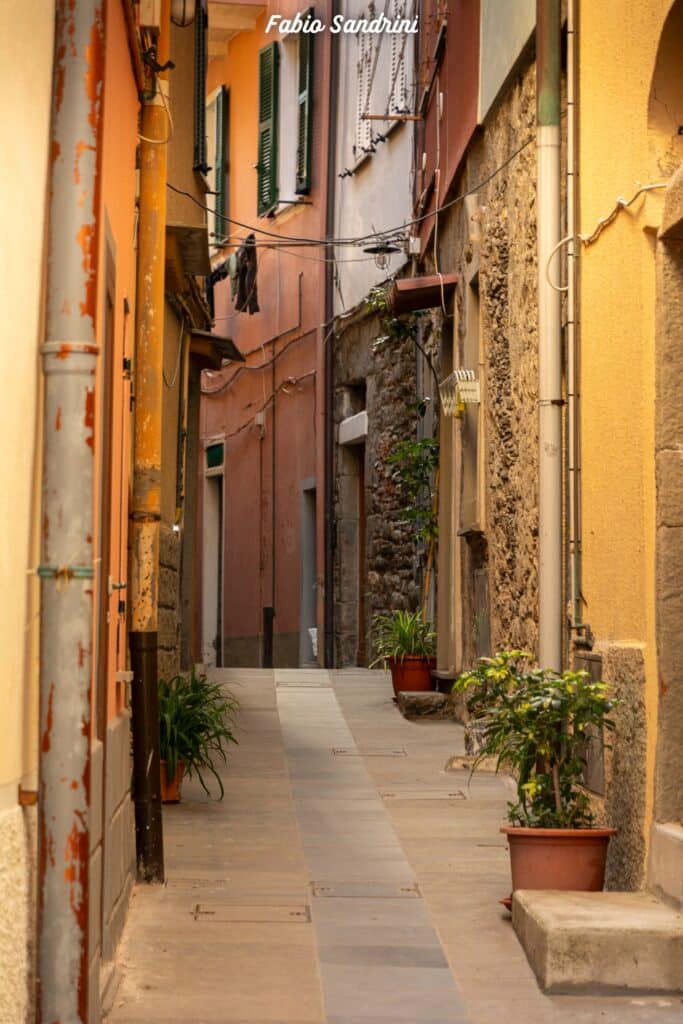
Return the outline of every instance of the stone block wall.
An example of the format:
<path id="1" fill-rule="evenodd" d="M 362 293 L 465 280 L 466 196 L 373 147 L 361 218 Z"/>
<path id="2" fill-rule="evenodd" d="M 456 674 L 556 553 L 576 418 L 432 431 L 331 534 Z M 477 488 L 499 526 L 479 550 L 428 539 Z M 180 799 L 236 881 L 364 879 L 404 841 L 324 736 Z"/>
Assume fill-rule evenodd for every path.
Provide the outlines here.
<path id="1" fill-rule="evenodd" d="M 365 607 L 366 662 L 372 659 L 371 625 L 374 614 L 418 606 L 420 594 L 415 548 L 409 526 L 402 522 L 403 495 L 388 457 L 398 442 L 416 435 L 416 415 L 413 406 L 416 400 L 416 349 L 411 340 L 376 342 L 383 334 L 379 316 L 370 313 L 339 332 L 335 340 L 335 425 L 366 407 L 368 415 L 368 435 L 364 446 L 336 446 L 335 461 L 335 518 L 337 525 L 335 556 L 335 653 L 337 666 L 355 665 L 359 646 L 358 613 L 359 587 L 364 587 Z M 364 458 L 365 551 L 365 570 L 359 572 L 358 545 L 360 457 Z"/>
<path id="2" fill-rule="evenodd" d="M 460 620 L 463 665 L 471 664 L 482 651 L 482 622 L 486 631 L 486 644 L 493 650 L 514 647 L 537 650 L 538 440 L 538 371 L 536 237 L 536 155 L 533 143 L 514 155 L 522 142 L 535 137 L 535 67 L 527 62 L 510 84 L 506 94 L 478 136 L 473 141 L 454 192 L 474 191 L 478 194 L 480 241 L 478 249 L 471 242 L 472 229 L 464 202 L 454 204 L 439 220 L 440 270 L 460 273 L 453 319 L 444 321 L 444 339 L 453 332 L 453 366 L 470 365 L 463 355 L 468 332 L 479 331 L 483 363 L 479 372 L 482 400 L 478 438 L 484 444 L 481 531 L 460 539 L 460 600 L 455 614 Z M 477 288 L 479 324 L 468 324 L 467 287 Z M 455 491 L 458 496 L 462 481 L 455 479 Z M 480 188 L 497 168 L 502 169 Z M 456 531 L 464 525 L 458 517 Z"/>
<path id="3" fill-rule="evenodd" d="M 645 877 L 646 835 L 646 776 L 647 746 L 646 679 L 643 649 L 640 644 L 596 643 L 594 651 L 602 657 L 602 678 L 612 686 L 619 701 L 613 713 L 615 731 L 605 736 L 605 794 L 603 800 L 595 800 L 599 823 L 619 826 L 619 834 L 611 840 L 606 871 L 606 888 L 619 891 L 637 891 L 642 887 Z"/>
<path id="4" fill-rule="evenodd" d="M 23 1023 L 34 1021 L 33 977 L 36 892 L 36 809 L 16 806 L 0 808 L 0 862 L 3 866 L 0 879 L 0 1021 Z"/>
<path id="5" fill-rule="evenodd" d="M 180 534 L 162 522 L 160 538 L 159 597 L 158 620 L 158 670 L 160 678 L 167 679 L 179 673 L 180 669 L 180 561 L 181 553 Z"/>

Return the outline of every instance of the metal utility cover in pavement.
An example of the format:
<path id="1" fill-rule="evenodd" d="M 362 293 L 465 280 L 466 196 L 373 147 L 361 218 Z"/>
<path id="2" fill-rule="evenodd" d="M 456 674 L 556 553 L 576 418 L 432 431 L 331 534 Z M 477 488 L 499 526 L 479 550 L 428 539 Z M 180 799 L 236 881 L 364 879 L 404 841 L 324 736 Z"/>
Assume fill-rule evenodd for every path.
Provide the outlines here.
<path id="1" fill-rule="evenodd" d="M 350 882 L 338 882 L 312 881 L 311 885 L 312 895 L 319 898 L 339 898 L 378 899 L 421 899 L 421 894 L 417 883 Z"/>
<path id="2" fill-rule="evenodd" d="M 404 748 L 370 748 L 359 750 L 355 748 L 332 748 L 332 754 L 336 756 L 363 757 L 404 757 L 408 755 Z"/>
<path id="3" fill-rule="evenodd" d="M 331 684 L 327 682 L 313 680 L 309 681 L 279 680 L 275 683 L 277 688 L 285 688 L 302 689 L 319 688 L 332 689 Z"/>
<path id="4" fill-rule="evenodd" d="M 244 906 L 232 904 L 197 904 L 194 913 L 194 920 L 209 923 L 239 923 L 298 924 L 311 923 L 310 908 L 306 905 L 287 906 L 271 905 L 250 905 Z"/>
<path id="5" fill-rule="evenodd" d="M 405 790 L 394 792 L 381 792 L 380 796 L 385 800 L 431 801 L 438 800 L 461 800 L 468 799 L 462 790 L 439 791 L 417 790 Z"/>
<path id="6" fill-rule="evenodd" d="M 166 881 L 166 888 L 173 890 L 219 889 L 225 889 L 229 880 L 225 878 L 217 878 L 213 879 L 207 878 L 202 879 L 198 878 L 171 878 Z"/>

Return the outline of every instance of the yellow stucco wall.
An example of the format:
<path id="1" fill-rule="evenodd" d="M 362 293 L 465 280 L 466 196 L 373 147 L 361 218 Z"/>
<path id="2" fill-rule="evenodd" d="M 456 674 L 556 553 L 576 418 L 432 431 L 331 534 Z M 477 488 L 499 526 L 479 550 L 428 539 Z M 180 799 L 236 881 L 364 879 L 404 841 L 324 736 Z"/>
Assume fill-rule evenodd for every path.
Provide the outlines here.
<path id="1" fill-rule="evenodd" d="M 52 76 L 53 10 L 41 0 L 14 0 L 0 4 L 0 193 L 3 199 L 0 226 L 0 306 L 3 310 L 2 357 L 0 364 L 0 431 L 4 442 L 0 448 L 0 648 L 4 654 L 0 684 L 0 1021 L 28 1020 L 30 962 L 28 953 L 32 924 L 31 917 L 35 813 L 18 807 L 18 783 L 33 788 L 37 783 L 38 579 L 26 573 L 38 563 L 39 493 L 38 438 L 40 434 L 38 351 L 42 333 L 43 262 L 46 203 L 47 163 Z"/>
<path id="2" fill-rule="evenodd" d="M 0 807 L 16 804 L 17 782 L 35 768 L 35 744 L 27 743 L 26 719 L 35 720 L 35 673 L 30 654 L 32 633 L 36 630 L 35 608 L 29 607 L 27 569 L 36 563 L 30 550 L 32 517 L 35 513 L 33 489 L 38 407 L 38 347 L 42 324 L 41 304 L 53 37 L 52 7 L 39 0 L 0 4 L 0 177 L 3 211 L 0 233 L 0 299 L 3 311 L 2 360 L 0 364 L 0 429 L 4 442 L 0 449 L 0 646 L 3 652 L 3 669 L 0 680 Z"/>
<path id="3" fill-rule="evenodd" d="M 664 190 L 644 194 L 628 210 L 622 211 L 593 244 L 582 248 L 580 280 L 583 561 L 584 616 L 599 641 L 643 644 L 645 664 L 648 731 L 648 820 L 652 805 L 652 776 L 656 738 L 657 678 L 654 604 L 655 478 L 654 467 L 655 237 L 662 211 Z M 651 83 L 662 29 L 673 3 L 669 0 L 579 0 L 579 102 L 580 232 L 587 235 L 614 207 L 619 196 L 629 200 L 640 185 L 667 181 L 672 165 L 666 154 L 676 130 L 673 124 L 658 135 L 648 126 Z"/>

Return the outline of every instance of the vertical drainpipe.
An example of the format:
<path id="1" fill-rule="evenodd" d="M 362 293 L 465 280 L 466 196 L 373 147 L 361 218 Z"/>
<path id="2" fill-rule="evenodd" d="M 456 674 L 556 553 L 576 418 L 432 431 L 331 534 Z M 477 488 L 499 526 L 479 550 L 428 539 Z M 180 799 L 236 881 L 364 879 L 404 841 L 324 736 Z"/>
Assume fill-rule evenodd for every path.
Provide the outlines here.
<path id="1" fill-rule="evenodd" d="M 577 150 L 577 77 L 578 58 L 577 35 L 577 0 L 568 0 L 567 7 L 567 233 L 569 239 L 567 251 L 567 391 L 568 413 L 567 420 L 569 524 L 569 583 L 571 602 L 571 617 L 572 639 L 581 644 L 586 642 L 579 634 L 583 632 L 581 485 L 580 379 L 578 273 L 579 243 L 577 236 L 578 171 Z"/>
<path id="2" fill-rule="evenodd" d="M 160 91 L 167 89 L 167 72 L 161 72 L 154 78 L 155 90 L 143 96 L 140 139 L 140 184 L 138 242 L 135 369 L 134 482 L 130 521 L 131 547 L 131 621 L 130 646 L 133 677 L 132 701 L 134 793 L 138 879 L 148 882 L 163 882 L 164 869 L 160 787 L 158 691 L 158 611 L 161 492 L 165 250 L 168 117 Z M 168 62 L 170 46 L 170 0 L 162 0 L 160 29 L 157 45 L 157 61 L 160 66 Z"/>
<path id="3" fill-rule="evenodd" d="M 56 5 L 55 47 L 51 141 L 51 165 L 45 342 L 41 349 L 44 378 L 44 418 L 41 563 L 40 740 L 38 967 L 38 1018 L 41 1024 L 86 1024 L 88 1017 L 88 927 L 90 800 L 91 686 L 94 581 L 93 550 L 95 379 L 98 349 L 96 331 L 100 133 L 103 83 L 103 0 L 60 0 Z"/>
<path id="4" fill-rule="evenodd" d="M 331 244 L 326 250 L 325 307 L 325 324 L 323 336 L 325 381 L 324 450 L 324 524 L 325 546 L 324 587 L 324 663 L 327 668 L 334 667 L 334 456 L 334 345 L 330 333 L 334 316 L 334 248 Z M 331 35 L 330 40 L 330 86 L 328 114 L 329 120 L 329 133 L 326 199 L 326 238 L 334 237 L 335 194 L 336 178 L 336 155 L 339 53 L 337 35 Z M 332 0 L 330 15 L 331 21 L 338 10 L 338 0 Z"/>
<path id="5" fill-rule="evenodd" d="M 562 659 L 562 414 L 561 296 L 548 281 L 546 273 L 549 258 L 560 239 L 560 0 L 537 0 L 537 143 L 538 165 L 537 209 L 538 263 L 539 395 L 539 639 L 538 658 L 540 666 L 560 670 Z"/>

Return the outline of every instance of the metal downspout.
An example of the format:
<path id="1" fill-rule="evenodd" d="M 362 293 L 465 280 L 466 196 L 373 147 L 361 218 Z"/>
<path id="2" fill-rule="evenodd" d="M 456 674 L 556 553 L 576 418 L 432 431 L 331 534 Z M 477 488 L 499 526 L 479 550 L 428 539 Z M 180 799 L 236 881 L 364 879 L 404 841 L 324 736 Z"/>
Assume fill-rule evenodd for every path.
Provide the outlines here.
<path id="1" fill-rule="evenodd" d="M 59 0 L 56 6 L 55 50 L 51 142 L 51 165 L 45 342 L 41 349 L 44 378 L 43 470 L 41 551 L 40 738 L 38 964 L 38 1020 L 44 1024 L 86 1024 L 88 1019 L 91 688 L 94 574 L 93 549 L 95 385 L 98 348 L 96 330 L 99 191 L 99 157 L 103 83 L 104 34 L 102 0 Z"/>
<path id="2" fill-rule="evenodd" d="M 334 527 L 334 349 L 332 331 L 334 315 L 334 248 L 331 244 L 326 250 L 325 307 L 325 324 L 323 336 L 325 381 L 324 450 L 324 509 L 325 558 L 324 573 L 324 626 L 325 630 L 324 657 L 325 668 L 333 668 L 335 661 L 334 626 Z M 330 45 L 329 143 L 328 148 L 326 211 L 326 238 L 334 237 L 338 84 L 338 44 L 336 35 L 332 35 Z M 331 21 L 338 10 L 338 0 L 332 0 L 330 15 Z"/>
<path id="3" fill-rule="evenodd" d="M 579 318 L 578 288 L 579 252 L 580 248 L 577 236 L 578 167 L 577 158 L 577 96 L 576 92 L 578 61 L 576 0 L 568 0 L 567 9 L 567 220 L 566 233 L 569 239 L 567 253 L 567 399 L 569 533 L 569 581 L 571 608 L 571 622 L 570 651 L 572 640 L 576 643 L 583 628 L 581 486 Z"/>
<path id="4" fill-rule="evenodd" d="M 546 273 L 549 259 L 560 238 L 560 0 L 537 0 L 537 137 L 538 171 L 537 206 L 539 370 L 539 633 L 538 660 L 541 667 L 561 670 L 562 659 L 563 615 L 562 604 L 562 428 L 563 410 L 562 385 L 561 295 L 548 281 Z"/>
<path id="5" fill-rule="evenodd" d="M 143 94 L 140 139 L 140 182 L 137 281 L 135 374 L 134 478 L 130 528 L 131 539 L 131 627 L 130 638 L 131 666 L 134 674 L 132 694 L 134 793 L 138 879 L 156 883 L 164 880 L 164 868 L 160 786 L 158 691 L 158 612 L 161 494 L 166 193 L 169 122 L 161 91 L 167 89 L 167 71 L 155 74 L 153 95 Z M 170 57 L 170 0 L 162 0 L 160 30 L 157 45 L 157 64 L 164 66 Z"/>

